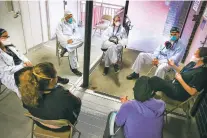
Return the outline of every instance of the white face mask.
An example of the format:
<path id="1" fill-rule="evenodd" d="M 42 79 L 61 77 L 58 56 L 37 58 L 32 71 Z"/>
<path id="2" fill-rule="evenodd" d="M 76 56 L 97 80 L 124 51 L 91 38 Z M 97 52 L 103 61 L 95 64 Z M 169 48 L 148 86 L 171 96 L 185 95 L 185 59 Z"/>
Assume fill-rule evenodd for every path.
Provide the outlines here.
<path id="1" fill-rule="evenodd" d="M 115 26 L 119 26 L 120 24 L 120 22 L 115 22 Z"/>
<path id="2" fill-rule="evenodd" d="M 197 58 L 193 55 L 191 59 L 189 60 L 195 62 L 196 62 L 196 63 L 201 60 L 203 60 L 203 58 Z"/>
<path id="3" fill-rule="evenodd" d="M 8 38 L 4 40 L 1 40 L 1 42 L 2 42 L 4 46 L 9 45 L 11 45 L 12 44 L 9 38 Z"/>

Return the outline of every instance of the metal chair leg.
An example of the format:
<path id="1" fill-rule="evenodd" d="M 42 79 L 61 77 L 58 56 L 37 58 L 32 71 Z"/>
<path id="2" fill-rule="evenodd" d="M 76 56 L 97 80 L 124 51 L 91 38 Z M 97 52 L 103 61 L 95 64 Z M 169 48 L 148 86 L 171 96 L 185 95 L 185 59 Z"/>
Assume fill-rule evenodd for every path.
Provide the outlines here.
<path id="1" fill-rule="evenodd" d="M 76 47 L 76 52 L 77 62 L 78 60 L 78 51 Z"/>
<path id="2" fill-rule="evenodd" d="M 32 119 L 32 129 L 31 134 L 31 138 L 33 138 L 34 126 L 34 121 Z"/>
<path id="3" fill-rule="evenodd" d="M 94 36 L 96 32 L 97 28 L 96 28 L 93 35 Z"/>

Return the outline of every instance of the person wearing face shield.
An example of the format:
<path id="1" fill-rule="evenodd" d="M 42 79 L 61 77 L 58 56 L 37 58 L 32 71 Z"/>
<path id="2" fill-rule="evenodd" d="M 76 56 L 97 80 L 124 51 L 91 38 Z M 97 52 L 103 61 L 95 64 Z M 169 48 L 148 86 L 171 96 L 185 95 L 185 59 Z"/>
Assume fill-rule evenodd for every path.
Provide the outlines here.
<path id="1" fill-rule="evenodd" d="M 78 76 L 81 76 L 82 74 L 77 68 L 79 67 L 76 53 L 75 52 L 76 48 L 77 48 L 83 45 L 83 39 L 82 39 L 79 31 L 75 21 L 73 17 L 73 15 L 70 11 L 66 11 L 64 17 L 60 22 L 56 30 L 56 34 L 61 46 L 63 47 L 63 51 L 61 51 L 61 56 L 63 56 L 67 51 L 69 54 L 69 59 L 70 67 L 73 73 Z"/>
<path id="2" fill-rule="evenodd" d="M 17 50 L 10 40 L 9 37 L 8 32 L 4 29 L 0 28 L 0 80 L 2 84 L 3 84 L 9 89 L 16 93 L 19 98 L 21 98 L 21 94 L 19 92 L 14 80 L 14 73 L 25 67 L 29 67 L 33 66 L 31 62 L 28 60 L 26 56 L 25 56 Z M 69 79 L 58 77 L 58 82 L 63 84 L 67 84 L 69 81 Z"/>
<path id="3" fill-rule="evenodd" d="M 187 100 L 190 96 L 194 95 L 199 92 L 204 88 L 207 83 L 207 47 L 200 47 L 195 52 L 193 57 L 189 63 L 181 69 L 181 67 L 176 66 L 175 62 L 172 60 L 168 60 L 168 65 L 173 68 L 177 72 L 174 79 L 170 81 L 167 81 L 155 76 L 150 79 L 151 81 L 150 83 L 154 92 L 161 91 L 167 95 L 169 97 L 174 100 L 183 101 Z"/>
<path id="4" fill-rule="evenodd" d="M 154 52 L 155 53 L 145 53 L 141 52 L 137 57 L 132 67 L 132 69 L 134 72 L 127 76 L 127 79 L 130 80 L 139 78 L 139 73 L 141 69 L 143 64 L 152 64 L 152 65 L 157 67 L 155 74 L 155 76 L 157 76 L 161 78 L 163 78 L 165 77 L 165 73 L 172 67 L 168 65 L 168 60 L 172 60 L 174 61 L 176 65 L 178 65 L 182 59 L 182 58 L 184 55 L 185 50 L 185 46 L 184 46 L 179 38 L 180 34 L 180 31 L 178 27 L 172 27 L 170 31 L 170 40 L 165 42 L 164 45 L 162 45 L 158 46 Z"/>
<path id="5" fill-rule="evenodd" d="M 109 68 L 111 64 L 113 64 L 115 72 L 116 73 L 120 72 L 119 71 L 119 67 L 117 63 L 118 61 L 118 56 L 121 52 L 122 48 L 127 45 L 127 34 L 125 30 L 121 24 L 120 22 L 120 18 L 119 16 L 115 16 L 113 19 L 113 25 L 108 27 L 103 33 L 102 36 L 103 43 L 101 48 L 105 53 L 104 62 L 105 60 L 105 66 L 103 74 L 104 76 L 108 74 Z"/>

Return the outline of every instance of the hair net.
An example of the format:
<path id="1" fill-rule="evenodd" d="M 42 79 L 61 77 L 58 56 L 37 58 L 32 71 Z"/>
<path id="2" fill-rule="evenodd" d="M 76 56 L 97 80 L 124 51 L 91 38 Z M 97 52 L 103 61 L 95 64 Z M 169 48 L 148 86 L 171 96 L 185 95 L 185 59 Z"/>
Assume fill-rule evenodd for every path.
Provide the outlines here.
<path id="1" fill-rule="evenodd" d="M 73 13 L 70 11 L 65 11 L 64 13 L 64 17 L 68 16 L 69 15 Z"/>

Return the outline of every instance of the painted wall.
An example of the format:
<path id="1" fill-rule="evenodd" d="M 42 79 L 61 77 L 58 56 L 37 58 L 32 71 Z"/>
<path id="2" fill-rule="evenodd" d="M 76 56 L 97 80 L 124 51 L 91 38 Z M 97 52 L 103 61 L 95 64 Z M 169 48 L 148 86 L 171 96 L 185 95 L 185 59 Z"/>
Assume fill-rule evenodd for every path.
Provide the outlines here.
<path id="1" fill-rule="evenodd" d="M 164 1 L 129 1 L 128 15 L 132 23 L 133 27 L 133 28 L 129 33 L 128 47 L 132 49 L 142 51 L 149 52 L 153 52 L 156 48 L 165 38 L 162 36 L 165 23 L 168 13 L 169 10 Z"/>
<path id="2" fill-rule="evenodd" d="M 50 39 L 55 38 L 56 29 L 58 25 L 58 24 L 64 16 L 64 10 L 63 1 L 57 1 L 49 0 L 48 3 L 49 20 L 50 28 L 49 28 L 50 30 Z"/>
<path id="3" fill-rule="evenodd" d="M 20 16 L 16 18 L 13 17 L 14 13 L 13 12 L 9 12 L 5 1 L 0 1 L 0 28 L 3 28 L 7 30 L 9 34 L 10 38 L 12 42 L 16 47 L 17 49 L 23 53 L 26 53 L 26 48 L 25 46 L 23 32 L 21 18 L 23 16 Z M 14 11 L 20 11 L 19 1 L 13 1 L 14 9 Z"/>
<path id="4" fill-rule="evenodd" d="M 186 59 L 185 64 L 187 64 L 190 60 L 194 53 L 198 48 L 202 46 L 200 42 L 200 41 L 204 41 L 205 37 L 207 37 L 207 20 L 206 23 L 203 29 L 201 29 L 201 25 L 203 20 L 205 19 L 203 18 L 202 17 L 201 22 L 196 32 L 195 36 L 191 45 L 191 47 L 189 51 L 189 53 Z M 207 47 L 207 44 L 204 46 Z"/>
<path id="5" fill-rule="evenodd" d="M 28 49 L 29 49 L 48 40 L 47 27 L 46 12 L 44 2 L 34 1 L 20 1 L 21 12 L 22 16 L 23 28 L 24 29 L 25 41 Z"/>

